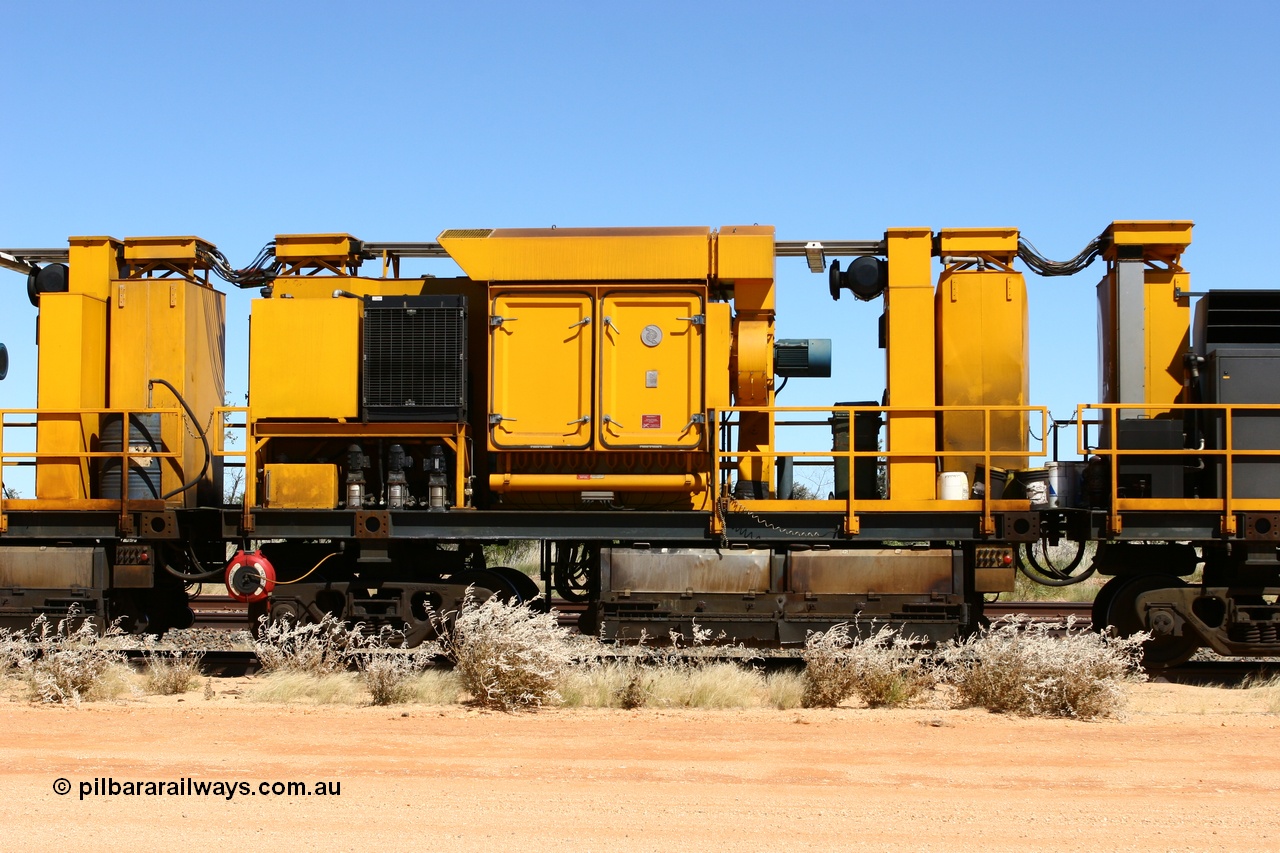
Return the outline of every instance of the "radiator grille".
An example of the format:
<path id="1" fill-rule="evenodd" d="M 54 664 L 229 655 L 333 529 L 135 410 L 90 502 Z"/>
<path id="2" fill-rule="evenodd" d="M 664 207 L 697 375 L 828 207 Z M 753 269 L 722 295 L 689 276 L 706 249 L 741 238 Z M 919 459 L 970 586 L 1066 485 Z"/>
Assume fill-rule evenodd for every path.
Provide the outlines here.
<path id="1" fill-rule="evenodd" d="M 466 303 L 463 295 L 414 297 L 366 298 L 364 315 L 363 348 L 362 399 L 365 416 L 370 420 L 441 421 L 452 422 L 466 420 Z"/>

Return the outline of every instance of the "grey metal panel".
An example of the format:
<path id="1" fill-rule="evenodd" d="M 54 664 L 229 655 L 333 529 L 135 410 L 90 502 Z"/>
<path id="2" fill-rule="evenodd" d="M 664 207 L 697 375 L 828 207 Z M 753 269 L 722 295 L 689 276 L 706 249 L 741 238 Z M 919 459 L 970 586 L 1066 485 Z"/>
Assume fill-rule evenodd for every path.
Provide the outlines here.
<path id="1" fill-rule="evenodd" d="M 717 551 L 712 549 L 657 548 L 643 549 L 609 548 L 601 556 L 609 561 L 609 590 L 615 591 L 674 593 L 747 593 L 768 591 L 770 582 L 770 549 Z"/>
<path id="2" fill-rule="evenodd" d="M 825 594 L 948 594 L 954 592 L 953 549 L 927 549 L 885 548 L 871 549 L 794 552 L 790 554 L 789 591 Z"/>
<path id="3" fill-rule="evenodd" d="M 1146 403 L 1145 373 L 1146 369 L 1145 289 L 1144 273 L 1145 263 L 1138 261 L 1117 261 L 1115 275 L 1117 288 L 1115 346 L 1117 387 L 1114 403 Z M 1121 412 L 1120 418 L 1146 417 L 1146 413 L 1139 410 Z"/>
<path id="4" fill-rule="evenodd" d="M 1280 354 L 1275 351 L 1218 348 L 1210 354 L 1209 365 L 1213 402 L 1238 405 L 1248 403 L 1280 403 Z M 1236 460 L 1232 473 L 1234 498 L 1280 499 L 1280 459 L 1246 458 Z M 1233 416 L 1232 445 L 1235 450 L 1280 449 L 1280 415 L 1275 412 L 1238 412 Z M 1225 424 L 1219 415 L 1210 439 L 1218 448 L 1225 447 Z M 1218 470 L 1216 494 L 1221 495 L 1225 489 L 1225 477 Z M 1221 469 L 1221 463 L 1211 463 L 1213 468 Z"/>
<path id="5" fill-rule="evenodd" d="M 74 547 L 12 546 L 0 548 L 0 588 L 41 589 L 101 588 L 105 561 L 104 551 L 100 548 Z"/>

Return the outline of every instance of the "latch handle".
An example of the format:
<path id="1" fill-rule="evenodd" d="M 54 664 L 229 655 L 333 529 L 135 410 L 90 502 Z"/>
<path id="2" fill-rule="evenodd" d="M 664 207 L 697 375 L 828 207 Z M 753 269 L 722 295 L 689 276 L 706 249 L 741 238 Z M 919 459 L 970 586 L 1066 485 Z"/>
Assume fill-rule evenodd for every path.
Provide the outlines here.
<path id="1" fill-rule="evenodd" d="M 587 316 L 582 319 L 576 323 L 570 325 L 568 328 L 571 329 L 577 328 L 586 325 L 590 324 L 591 320 L 591 316 Z"/>
<path id="2" fill-rule="evenodd" d="M 607 327 L 611 327 L 617 334 L 622 334 L 620 329 L 614 324 L 610 316 L 605 316 L 603 320 L 603 324 Z"/>
<path id="3" fill-rule="evenodd" d="M 696 326 L 705 325 L 705 314 L 699 314 L 694 316 L 684 317 L 676 317 L 677 320 L 687 321 Z"/>
<path id="4" fill-rule="evenodd" d="M 494 315 L 489 317 L 489 324 L 492 329 L 500 326 L 507 322 L 515 321 L 520 318 L 514 317 L 506 317 L 498 315 Z"/>
<path id="5" fill-rule="evenodd" d="M 626 427 L 614 419 L 609 415 L 605 414 L 602 418 L 602 424 L 613 424 L 620 429 L 626 429 Z"/>
<path id="6" fill-rule="evenodd" d="M 497 425 L 504 421 L 509 421 L 516 422 L 518 419 L 507 417 L 494 413 L 489 415 L 488 421 L 490 425 Z"/>

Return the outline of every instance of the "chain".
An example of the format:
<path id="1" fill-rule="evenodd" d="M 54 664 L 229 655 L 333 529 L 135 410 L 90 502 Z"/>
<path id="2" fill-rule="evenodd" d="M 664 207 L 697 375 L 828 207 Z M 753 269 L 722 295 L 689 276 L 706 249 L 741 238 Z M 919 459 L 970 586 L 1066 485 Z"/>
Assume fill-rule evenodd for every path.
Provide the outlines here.
<path id="1" fill-rule="evenodd" d="M 193 431 L 192 426 L 188 424 L 188 419 L 183 412 L 179 412 L 180 421 L 188 435 L 192 438 L 199 440 L 201 437 L 198 432 Z M 211 412 L 209 422 L 205 430 L 206 437 L 212 428 L 216 414 Z"/>
<path id="2" fill-rule="evenodd" d="M 799 531 L 773 524 L 760 516 L 734 499 L 728 492 L 722 493 L 716 505 L 716 516 L 721 528 L 721 547 L 727 547 L 729 543 L 725 515 L 730 511 L 744 513 L 759 526 L 770 529 L 787 536 L 802 538 L 818 538 L 824 535 L 819 531 Z"/>

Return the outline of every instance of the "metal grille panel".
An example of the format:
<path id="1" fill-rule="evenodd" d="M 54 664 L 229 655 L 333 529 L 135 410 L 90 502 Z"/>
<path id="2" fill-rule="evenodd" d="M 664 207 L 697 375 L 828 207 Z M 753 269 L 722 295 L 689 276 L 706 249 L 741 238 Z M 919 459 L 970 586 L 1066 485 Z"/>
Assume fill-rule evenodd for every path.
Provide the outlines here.
<path id="1" fill-rule="evenodd" d="M 466 303 L 464 295 L 439 296 L 366 298 L 363 334 L 362 402 L 365 415 L 369 420 L 440 421 L 462 421 L 466 419 Z"/>

